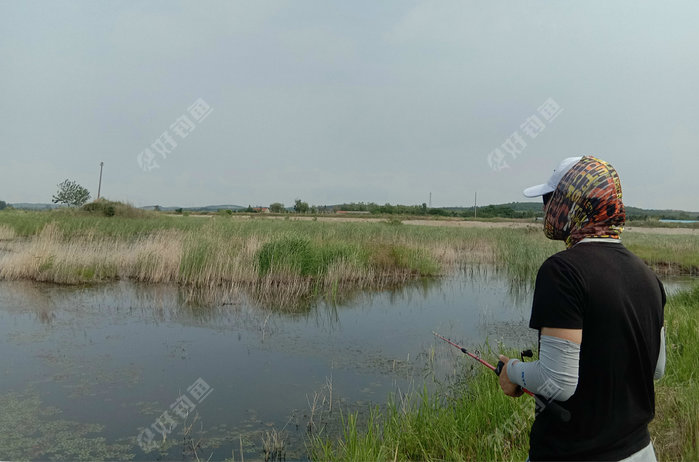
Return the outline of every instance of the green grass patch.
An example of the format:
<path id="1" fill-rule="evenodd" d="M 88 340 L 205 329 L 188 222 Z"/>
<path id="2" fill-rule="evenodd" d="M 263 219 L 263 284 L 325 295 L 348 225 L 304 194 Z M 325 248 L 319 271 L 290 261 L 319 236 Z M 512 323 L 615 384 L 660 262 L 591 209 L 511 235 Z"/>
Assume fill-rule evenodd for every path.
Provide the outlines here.
<path id="1" fill-rule="evenodd" d="M 622 239 L 627 248 L 636 254 L 659 273 L 678 273 L 699 275 L 699 235 L 658 235 L 639 233 L 625 233 Z"/>
<path id="2" fill-rule="evenodd" d="M 311 276 L 320 276 L 326 273 L 329 266 L 334 262 L 338 261 L 357 262 L 360 254 L 358 246 L 339 242 L 328 242 L 316 243 L 307 238 L 292 236 L 288 236 L 265 243 L 258 252 L 257 257 L 260 277 L 273 272 L 288 273 L 304 277 Z"/>
<path id="3" fill-rule="evenodd" d="M 179 269 L 182 280 L 186 282 L 196 280 L 198 276 L 204 272 L 207 264 L 211 259 L 216 250 L 212 244 L 206 239 L 190 240 L 185 247 L 181 260 Z"/>
<path id="4" fill-rule="evenodd" d="M 667 305 L 665 318 L 667 362 L 665 375 L 656 386 L 656 418 L 651 424 L 651 434 L 656 437 L 654 443 L 659 460 L 699 460 L 699 285 L 692 290 L 680 293 L 670 298 Z"/>
<path id="5" fill-rule="evenodd" d="M 392 395 L 385 406 L 371 408 L 368 417 L 363 419 L 356 413 L 343 420 L 341 437 L 334 439 L 321 435 L 311 439 L 310 453 L 312 460 L 350 460 L 354 461 L 373 460 L 469 461 L 474 460 L 525 460 L 528 452 L 528 428 L 533 421 L 534 400 L 526 396 L 515 399 L 508 398 L 500 390 L 495 376 L 488 368 L 477 369 L 473 373 L 470 367 L 464 367 L 460 380 L 449 387 L 435 392 L 424 391 L 398 400 Z"/>

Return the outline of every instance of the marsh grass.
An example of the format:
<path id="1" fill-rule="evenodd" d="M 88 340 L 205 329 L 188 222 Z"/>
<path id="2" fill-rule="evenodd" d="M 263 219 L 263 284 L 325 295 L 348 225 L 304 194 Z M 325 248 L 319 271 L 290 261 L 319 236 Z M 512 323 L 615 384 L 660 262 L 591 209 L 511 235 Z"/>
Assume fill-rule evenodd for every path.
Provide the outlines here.
<path id="1" fill-rule="evenodd" d="M 670 298 L 667 306 L 665 319 L 667 356 L 666 374 L 656 387 L 656 418 L 651 424 L 651 430 L 659 460 L 699 460 L 699 372 L 699 307 L 699 286 L 695 286 L 691 291 L 682 292 Z"/>
<path id="2" fill-rule="evenodd" d="M 658 274 L 681 274 L 699 275 L 699 235 L 657 235 L 641 233 L 626 233 L 623 237 L 624 243 L 629 249 L 640 257 L 654 269 Z"/>
<path id="3" fill-rule="evenodd" d="M 341 242 L 323 242 L 314 245 L 309 239 L 298 236 L 289 236 L 273 240 L 262 245 L 257 255 L 259 273 L 262 278 L 271 273 L 290 273 L 305 277 L 317 277 L 328 273 L 328 269 L 333 263 L 344 262 L 351 266 L 363 266 L 367 263 L 358 244 L 353 245 Z"/>
<path id="4" fill-rule="evenodd" d="M 411 280 L 442 275 L 458 264 L 488 262 L 492 261 L 491 240 L 481 230 L 470 232 L 390 225 L 383 223 L 336 223 L 269 220 L 242 220 L 229 217 L 200 218 L 151 216 L 137 219 L 86 216 L 62 211 L 58 213 L 12 213 L 0 215 L 2 234 L 11 239 L 3 244 L 10 252 L 0 257 L 0 278 L 12 280 L 20 279 L 75 284 L 124 279 L 153 283 L 170 282 L 201 288 L 232 286 L 255 292 L 255 298 L 289 305 L 299 298 L 337 293 L 344 290 L 388 287 Z"/>
<path id="5" fill-rule="evenodd" d="M 0 279 L 21 279 L 72 284 L 91 283 L 119 279 L 156 283 L 166 282 L 208 289 L 222 286 L 243 289 L 258 301 L 289 307 L 301 300 L 320 295 L 334 297 L 345 291 L 356 289 L 381 289 L 417 279 L 437 277 L 468 265 L 493 264 L 517 287 L 528 287 L 533 283 L 539 266 L 550 255 L 563 249 L 562 243 L 547 240 L 538 228 L 499 229 L 396 225 L 384 222 L 345 222 L 249 219 L 231 216 L 195 217 L 171 216 L 149 212 L 142 216 L 107 216 L 68 209 L 45 212 L 3 211 L 0 215 L 0 239 L 4 253 L 0 257 Z M 623 237 L 628 246 L 651 264 L 675 272 L 696 273 L 699 263 L 699 240 L 694 236 L 657 236 L 636 234 Z"/>
<path id="6" fill-rule="evenodd" d="M 514 285 L 527 285 L 533 283 L 539 268 L 546 259 L 553 254 L 564 249 L 563 243 L 546 239 L 540 229 L 531 228 L 517 230 L 497 229 L 493 230 L 493 234 L 496 244 L 497 260 L 502 268 L 506 271 Z"/>

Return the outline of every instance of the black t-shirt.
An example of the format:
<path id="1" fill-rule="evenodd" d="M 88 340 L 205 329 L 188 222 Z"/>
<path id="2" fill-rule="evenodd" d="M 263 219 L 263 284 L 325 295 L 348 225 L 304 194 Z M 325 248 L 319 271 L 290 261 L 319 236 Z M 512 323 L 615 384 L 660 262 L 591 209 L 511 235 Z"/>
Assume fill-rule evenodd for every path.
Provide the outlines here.
<path id="1" fill-rule="evenodd" d="M 579 367 L 579 379 L 576 391 L 567 401 L 558 403 L 571 412 L 571 420 L 565 424 L 547 411 L 538 414 L 532 427 L 530 438 L 530 457 L 532 461 L 555 460 L 617 460 L 625 458 L 646 446 L 650 441 L 647 425 L 654 416 L 655 402 L 653 376 L 660 349 L 660 331 L 663 324 L 663 310 L 666 299 L 662 284 L 657 277 L 643 262 L 620 243 L 600 242 L 585 242 L 551 256 L 541 267 L 537 275 L 530 327 L 536 329 L 544 327 L 583 329 Z"/>

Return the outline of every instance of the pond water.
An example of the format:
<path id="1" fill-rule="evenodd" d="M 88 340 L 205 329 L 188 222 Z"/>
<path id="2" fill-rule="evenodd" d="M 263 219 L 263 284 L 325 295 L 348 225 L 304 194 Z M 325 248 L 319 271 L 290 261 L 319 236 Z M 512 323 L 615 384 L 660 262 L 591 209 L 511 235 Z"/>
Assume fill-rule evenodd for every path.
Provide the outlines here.
<path id="1" fill-rule="evenodd" d="M 341 411 L 366 410 L 371 405 L 384 403 L 391 392 L 416 390 L 449 376 L 466 357 L 433 337 L 433 329 L 471 347 L 501 341 L 517 349 L 534 345 L 535 333 L 526 328 L 531 295 L 526 289 L 514 290 L 506 279 L 490 268 L 478 268 L 436 281 L 422 281 L 400 289 L 360 294 L 340 305 L 321 301 L 299 313 L 279 312 L 249 303 L 243 295 L 229 294 L 214 304 L 203 305 L 176 286 L 149 286 L 123 282 L 80 288 L 20 282 L 0 282 L 0 376 L 0 422 L 0 460 L 23 458 L 174 460 L 224 460 L 233 454 L 239 461 L 241 446 L 246 460 L 263 459 L 263 439 L 276 431 L 284 435 L 286 460 L 307 459 L 304 445 L 309 431 L 331 431 Z"/>

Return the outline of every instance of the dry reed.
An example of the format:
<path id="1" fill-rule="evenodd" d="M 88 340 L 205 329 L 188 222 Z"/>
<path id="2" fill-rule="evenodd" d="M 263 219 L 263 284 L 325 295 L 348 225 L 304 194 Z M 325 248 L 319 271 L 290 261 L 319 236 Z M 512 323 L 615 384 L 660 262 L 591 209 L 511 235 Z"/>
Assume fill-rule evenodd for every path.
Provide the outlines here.
<path id="1" fill-rule="evenodd" d="M 4 225 L 0 224 L 0 241 L 5 240 L 11 240 L 15 238 L 16 234 L 15 235 L 15 230 L 11 227 Z"/>
<path id="2" fill-rule="evenodd" d="M 515 284 L 531 284 L 541 263 L 551 254 L 562 249 L 561 243 L 548 241 L 537 229 L 469 229 L 417 226 L 398 226 L 382 223 L 337 223 L 266 220 L 239 220 L 217 217 L 206 220 L 183 217 L 127 218 L 38 213 L 13 213 L 0 215 L 0 279 L 41 281 L 70 284 L 89 283 L 122 279 L 152 283 L 172 283 L 209 290 L 243 290 L 255 300 L 268 305 L 291 307 L 301 299 L 322 295 L 334 299 L 353 290 L 391 288 L 419 278 L 441 276 L 460 266 L 475 264 L 494 264 L 504 269 Z M 681 236 L 659 242 L 656 237 L 630 236 L 624 241 L 645 260 L 658 265 L 663 262 L 690 273 L 697 271 L 697 239 L 693 236 Z"/>
<path id="3" fill-rule="evenodd" d="M 0 255 L 0 280 L 29 280 L 69 284 L 80 284 L 123 279 L 152 283 L 176 283 L 184 286 L 208 289 L 233 288 L 245 290 L 255 301 L 290 308 L 301 299 L 317 295 L 335 296 L 350 290 L 383 288 L 398 285 L 420 277 L 444 274 L 457 264 L 469 260 L 473 262 L 491 261 L 493 253 L 482 240 L 468 241 L 461 239 L 426 240 L 423 235 L 415 236 L 384 232 L 380 225 L 355 225 L 348 232 L 326 224 L 323 234 L 311 237 L 281 229 L 253 228 L 244 232 L 234 232 L 213 222 L 195 229 L 164 228 L 132 233 L 109 233 L 92 225 L 68 230 L 55 220 L 45 224 L 34 234 L 17 239 L 12 227 L 0 224 L 0 237 L 7 237 L 3 245 L 8 252 Z"/>

